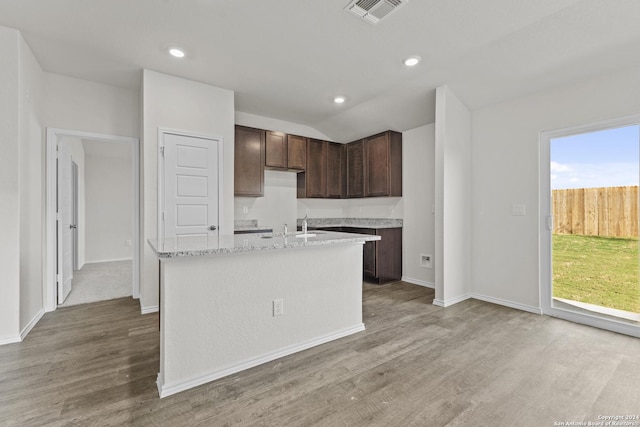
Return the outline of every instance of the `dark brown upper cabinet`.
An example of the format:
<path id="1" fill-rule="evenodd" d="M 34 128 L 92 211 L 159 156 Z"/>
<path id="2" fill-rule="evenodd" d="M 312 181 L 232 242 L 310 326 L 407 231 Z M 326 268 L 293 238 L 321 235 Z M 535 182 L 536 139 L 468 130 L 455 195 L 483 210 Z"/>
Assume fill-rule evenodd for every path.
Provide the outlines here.
<path id="1" fill-rule="evenodd" d="M 260 129 L 251 128 L 242 126 L 235 126 L 235 133 L 234 175 L 234 195 L 240 196 L 260 197 L 264 195 L 264 176 L 265 154 L 265 131 Z"/>
<path id="2" fill-rule="evenodd" d="M 361 140 L 347 144 L 346 151 L 346 198 L 357 198 L 364 197 L 364 140 Z"/>
<path id="3" fill-rule="evenodd" d="M 327 198 L 327 142 L 314 139 L 308 139 L 307 144 L 307 161 L 305 175 L 304 179 L 306 192 L 305 197 L 310 198 Z"/>
<path id="4" fill-rule="evenodd" d="M 392 131 L 386 131 L 386 132 L 366 138 L 364 142 L 364 155 L 365 165 L 364 176 L 365 178 L 364 183 L 365 197 L 396 196 L 402 196 L 402 134 Z"/>
<path id="5" fill-rule="evenodd" d="M 287 167 L 291 169 L 304 171 L 306 169 L 307 149 L 307 142 L 308 138 L 295 135 L 287 135 Z"/>
<path id="6" fill-rule="evenodd" d="M 282 132 L 266 131 L 265 149 L 266 151 L 265 166 L 267 169 L 301 171 L 304 171 L 306 166 L 306 150 L 307 138 L 294 135 L 288 135 Z"/>
<path id="7" fill-rule="evenodd" d="M 265 164 L 266 168 L 287 169 L 287 134 L 280 132 L 266 131 L 265 140 Z"/>
<path id="8" fill-rule="evenodd" d="M 346 193 L 346 145 L 337 143 L 327 142 L 327 198 L 344 198 Z"/>

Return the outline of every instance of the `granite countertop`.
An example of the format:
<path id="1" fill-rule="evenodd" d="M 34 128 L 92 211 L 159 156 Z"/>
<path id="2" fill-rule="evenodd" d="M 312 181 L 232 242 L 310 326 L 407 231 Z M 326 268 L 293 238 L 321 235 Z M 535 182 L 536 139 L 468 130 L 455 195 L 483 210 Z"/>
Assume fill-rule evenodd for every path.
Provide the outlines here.
<path id="1" fill-rule="evenodd" d="M 235 226 L 234 228 L 234 232 L 240 232 L 238 233 L 247 232 L 256 232 L 269 233 L 273 231 L 273 228 L 268 226 Z"/>
<path id="2" fill-rule="evenodd" d="M 372 235 L 364 235 L 352 233 L 344 233 L 321 231 L 314 237 L 299 238 L 294 235 L 299 233 L 292 233 L 285 236 L 281 234 L 275 235 L 271 233 L 265 234 L 224 235 L 212 237 L 188 237 L 160 239 L 149 239 L 148 242 L 159 258 L 169 258 L 210 255 L 232 254 L 236 253 L 293 248 L 361 243 L 368 241 L 381 240 L 380 236 Z"/>
<path id="3" fill-rule="evenodd" d="M 343 227 L 366 228 L 374 229 L 391 228 L 401 228 L 403 225 L 403 219 L 397 219 L 365 218 L 308 218 L 308 227 Z M 297 219 L 297 226 L 301 228 L 303 219 Z"/>

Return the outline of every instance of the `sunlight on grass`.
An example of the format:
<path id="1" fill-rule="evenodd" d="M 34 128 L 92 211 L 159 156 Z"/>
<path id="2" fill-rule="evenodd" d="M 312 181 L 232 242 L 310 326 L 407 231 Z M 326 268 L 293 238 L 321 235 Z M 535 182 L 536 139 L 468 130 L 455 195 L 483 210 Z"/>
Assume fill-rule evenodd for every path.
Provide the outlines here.
<path id="1" fill-rule="evenodd" d="M 553 296 L 632 312 L 640 313 L 640 287 L 638 239 L 554 234 L 553 239 Z"/>

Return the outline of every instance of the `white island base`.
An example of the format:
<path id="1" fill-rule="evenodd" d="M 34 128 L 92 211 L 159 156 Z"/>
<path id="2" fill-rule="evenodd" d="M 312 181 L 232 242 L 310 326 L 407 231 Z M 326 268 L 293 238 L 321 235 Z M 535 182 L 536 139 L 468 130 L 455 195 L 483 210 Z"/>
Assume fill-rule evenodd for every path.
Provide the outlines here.
<path id="1" fill-rule="evenodd" d="M 281 357 L 364 330 L 362 319 L 362 272 L 363 240 L 349 243 L 251 251 L 217 255 L 161 257 L 160 350 L 160 370 L 157 381 L 160 397 L 165 397 Z M 274 316 L 274 304 L 275 300 L 282 300 L 283 315 Z"/>

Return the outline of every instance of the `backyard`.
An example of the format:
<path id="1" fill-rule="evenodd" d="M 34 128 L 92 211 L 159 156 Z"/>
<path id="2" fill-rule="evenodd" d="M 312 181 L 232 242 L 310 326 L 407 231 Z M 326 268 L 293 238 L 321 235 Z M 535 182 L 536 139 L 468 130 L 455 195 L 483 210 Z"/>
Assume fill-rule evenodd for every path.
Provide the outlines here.
<path id="1" fill-rule="evenodd" d="M 553 234 L 553 296 L 636 313 L 640 313 L 639 251 L 637 238 L 590 236 L 567 234 Z"/>

